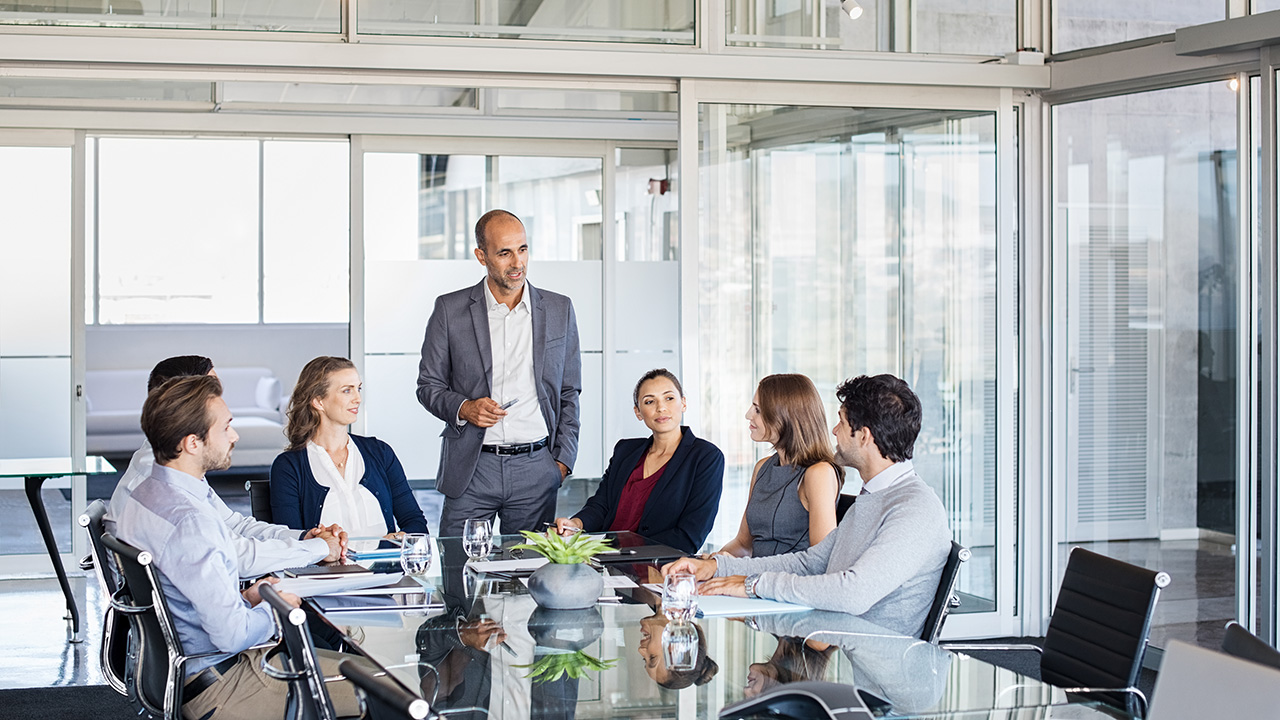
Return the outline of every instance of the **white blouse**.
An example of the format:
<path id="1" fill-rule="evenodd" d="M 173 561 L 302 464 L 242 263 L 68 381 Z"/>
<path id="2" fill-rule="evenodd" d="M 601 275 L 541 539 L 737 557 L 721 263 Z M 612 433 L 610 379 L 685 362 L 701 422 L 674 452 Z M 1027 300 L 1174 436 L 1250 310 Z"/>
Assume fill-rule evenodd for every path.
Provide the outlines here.
<path id="1" fill-rule="evenodd" d="M 353 538 L 385 535 L 390 531 L 387 527 L 380 503 L 370 490 L 360 484 L 364 476 L 365 468 L 363 458 L 353 440 L 349 437 L 347 442 L 348 456 L 344 473 L 339 471 L 326 450 L 314 442 L 308 442 L 307 448 L 310 467 L 317 484 L 329 488 L 321 513 L 320 522 L 324 525 L 338 524 Z"/>

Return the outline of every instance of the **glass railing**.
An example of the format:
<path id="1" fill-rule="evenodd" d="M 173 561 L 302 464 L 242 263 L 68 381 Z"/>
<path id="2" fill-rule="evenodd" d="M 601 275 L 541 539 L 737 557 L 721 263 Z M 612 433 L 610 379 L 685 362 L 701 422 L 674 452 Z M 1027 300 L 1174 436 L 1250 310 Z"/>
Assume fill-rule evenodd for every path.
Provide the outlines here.
<path id="1" fill-rule="evenodd" d="M 358 5 L 357 33 L 373 35 L 409 35 L 447 37 L 471 37 L 676 44 L 691 45 L 695 43 L 694 20 L 696 13 L 696 0 L 364 0 Z"/>
<path id="2" fill-rule="evenodd" d="M 289 0 L 267 3 L 250 0 L 62 0 L 56 3 L 45 0 L 20 0 L 16 2 L 0 2 L 0 24 L 179 29 L 270 31 L 321 33 L 339 33 L 342 28 L 341 0 Z"/>

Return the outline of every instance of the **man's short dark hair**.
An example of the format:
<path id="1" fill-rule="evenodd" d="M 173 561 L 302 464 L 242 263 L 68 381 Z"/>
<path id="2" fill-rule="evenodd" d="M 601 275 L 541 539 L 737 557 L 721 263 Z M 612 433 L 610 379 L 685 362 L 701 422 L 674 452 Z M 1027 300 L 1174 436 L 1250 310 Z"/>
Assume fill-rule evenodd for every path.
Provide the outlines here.
<path id="1" fill-rule="evenodd" d="M 522 221 L 514 214 L 508 211 L 501 209 L 493 209 L 483 215 L 477 220 L 474 231 L 477 247 L 482 251 L 487 252 L 487 238 L 488 226 L 494 221 L 506 218 L 513 220 L 518 223 L 523 227 Z"/>
<path id="2" fill-rule="evenodd" d="M 209 399 L 222 396 L 222 386 L 217 377 L 204 374 L 196 376 L 187 376 L 170 379 L 149 393 L 142 410 L 141 425 L 144 433 L 152 446 L 156 462 L 162 464 L 176 459 L 180 454 L 179 446 L 187 436 L 194 435 L 203 442 L 207 439 L 209 430 L 213 422 L 213 416 L 209 409 Z"/>
<path id="3" fill-rule="evenodd" d="M 895 462 L 901 462 L 912 458 L 914 443 L 920 431 L 922 413 L 920 401 L 905 381 L 890 374 L 872 376 L 859 376 L 844 382 L 837 389 L 837 396 L 851 429 L 855 431 L 865 427 L 870 430 L 876 446 L 884 457 Z"/>
<path id="4" fill-rule="evenodd" d="M 168 380 L 179 377 L 201 375 L 207 375 L 214 367 L 212 360 L 204 356 L 192 355 L 169 357 L 157 363 L 151 372 L 148 381 L 148 394 Z"/>

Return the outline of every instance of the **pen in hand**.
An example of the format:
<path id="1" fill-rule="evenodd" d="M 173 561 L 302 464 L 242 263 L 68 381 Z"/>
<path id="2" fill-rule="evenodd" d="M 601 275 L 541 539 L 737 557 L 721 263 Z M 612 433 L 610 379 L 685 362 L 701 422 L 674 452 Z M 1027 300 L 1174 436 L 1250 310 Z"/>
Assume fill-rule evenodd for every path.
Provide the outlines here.
<path id="1" fill-rule="evenodd" d="M 501 405 L 500 409 L 505 411 L 513 406 L 518 402 L 518 397 L 517 399 L 513 399 Z"/>

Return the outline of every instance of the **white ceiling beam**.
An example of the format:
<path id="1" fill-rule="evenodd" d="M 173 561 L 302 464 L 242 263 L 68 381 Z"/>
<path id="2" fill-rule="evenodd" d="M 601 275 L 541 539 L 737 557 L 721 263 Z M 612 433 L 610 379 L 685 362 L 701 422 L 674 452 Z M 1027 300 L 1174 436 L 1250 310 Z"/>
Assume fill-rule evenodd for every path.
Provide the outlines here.
<path id="1" fill-rule="evenodd" d="M 66 67 L 69 71 L 116 70 L 125 78 L 133 71 L 162 71 L 177 67 L 229 74 L 234 69 L 258 73 L 285 73 L 297 81 L 310 81 L 309 75 L 353 77 L 345 82 L 376 82 L 377 78 L 407 77 L 436 84 L 476 86 L 469 78 L 500 75 L 505 83 L 526 75 L 574 78 L 604 86 L 618 79 L 687 78 L 734 80 L 768 79 L 791 82 L 850 82 L 909 85 L 943 85 L 1040 89 L 1049 87 L 1049 68 L 903 55 L 892 56 L 839 52 L 784 55 L 741 52 L 707 53 L 691 48 L 643 50 L 578 48 L 512 47 L 482 43 L 426 44 L 345 43 L 266 40 L 151 37 L 74 36 L 0 32 L 0 68 Z"/>
<path id="2" fill-rule="evenodd" d="M 1089 55 L 1051 63 L 1053 82 L 1051 91 L 1042 94 L 1047 101 L 1060 102 L 1182 85 L 1228 76 L 1233 73 L 1258 67 L 1258 53 L 1251 51 L 1196 57 L 1176 54 L 1174 42 L 1164 42 L 1110 52 Z"/>

